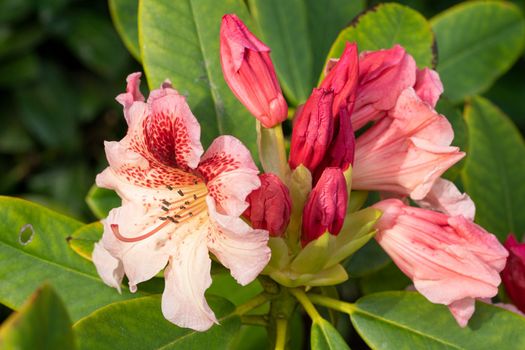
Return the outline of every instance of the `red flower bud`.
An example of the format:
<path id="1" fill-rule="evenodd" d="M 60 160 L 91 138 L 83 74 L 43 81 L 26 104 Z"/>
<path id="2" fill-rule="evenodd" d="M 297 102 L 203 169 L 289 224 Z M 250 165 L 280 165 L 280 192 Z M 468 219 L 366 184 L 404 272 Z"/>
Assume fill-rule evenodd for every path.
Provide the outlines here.
<path id="1" fill-rule="evenodd" d="M 287 118 L 287 105 L 282 93 L 270 56 L 270 49 L 249 31 L 246 26 L 236 15 L 228 14 L 223 17 L 220 32 L 220 49 L 221 63 L 224 77 L 229 87 L 240 101 L 261 123 L 265 128 L 270 128 L 283 121 Z"/>
<path id="2" fill-rule="evenodd" d="M 246 200 L 249 204 L 248 209 L 244 212 L 244 216 L 250 220 L 254 229 L 263 229 L 268 230 L 271 236 L 277 237 L 283 234 L 290 220 L 291 208 L 291 201 L 290 194 L 288 189 L 277 176 L 271 173 L 260 174 L 261 187 L 251 192 Z"/>
<path id="3" fill-rule="evenodd" d="M 509 252 L 509 256 L 505 268 L 502 272 L 502 278 L 507 294 L 516 307 L 523 312 L 525 312 L 525 243 L 519 243 L 513 235 L 509 235 L 504 245 Z"/>
<path id="4" fill-rule="evenodd" d="M 332 91 L 321 88 L 316 88 L 300 111 L 294 125 L 292 134 L 289 163 L 292 169 L 302 164 L 313 172 L 323 159 L 328 148 L 332 140 L 334 131 L 334 119 L 332 113 L 332 106 L 334 99 L 334 95 Z"/>
<path id="5" fill-rule="evenodd" d="M 301 242 L 304 247 L 311 241 L 316 239 L 327 231 L 333 235 L 337 235 L 340 231 L 343 225 L 347 207 L 348 195 L 345 178 L 340 168 L 331 167 L 325 169 L 322 174 L 317 183 L 309 195 L 303 211 L 302 230 Z"/>

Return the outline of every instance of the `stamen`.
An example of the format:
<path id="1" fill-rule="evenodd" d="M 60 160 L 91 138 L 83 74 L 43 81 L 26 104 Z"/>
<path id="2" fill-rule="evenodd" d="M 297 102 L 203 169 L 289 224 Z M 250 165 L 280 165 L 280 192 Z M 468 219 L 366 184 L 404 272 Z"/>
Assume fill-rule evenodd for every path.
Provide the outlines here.
<path id="1" fill-rule="evenodd" d="M 140 236 L 131 238 L 121 235 L 119 229 L 119 225 L 115 224 L 111 224 L 110 226 L 115 237 L 121 241 L 126 242 L 137 242 L 145 239 L 148 238 L 159 231 L 167 225 L 170 222 L 166 221 L 165 222 L 161 224 L 154 229 L 147 233 Z"/>
<path id="2" fill-rule="evenodd" d="M 166 185 L 167 189 L 171 191 L 173 190 L 173 187 L 169 185 Z"/>
<path id="3" fill-rule="evenodd" d="M 169 211 L 169 208 L 168 208 L 164 206 L 162 206 L 161 209 L 165 211 Z"/>
<path id="4" fill-rule="evenodd" d="M 184 192 L 183 191 L 179 189 L 178 192 L 179 195 L 183 197 L 184 196 Z"/>
<path id="5" fill-rule="evenodd" d="M 169 206 L 171 203 L 164 199 L 161 201 L 164 205 Z"/>

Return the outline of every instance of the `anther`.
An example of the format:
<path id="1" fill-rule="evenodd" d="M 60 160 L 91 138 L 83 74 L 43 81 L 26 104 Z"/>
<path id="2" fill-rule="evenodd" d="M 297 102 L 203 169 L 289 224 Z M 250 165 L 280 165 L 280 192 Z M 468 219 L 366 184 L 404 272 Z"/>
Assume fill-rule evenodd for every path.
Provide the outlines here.
<path id="1" fill-rule="evenodd" d="M 177 191 L 179 195 L 183 197 L 184 195 L 183 191 L 179 189 L 178 191 Z"/>
<path id="2" fill-rule="evenodd" d="M 162 206 L 161 209 L 167 212 L 168 210 L 169 212 L 169 208 L 168 208 L 164 206 Z"/>
<path id="3" fill-rule="evenodd" d="M 169 185 L 166 185 L 167 189 L 171 191 L 172 189 L 173 191 L 173 187 Z"/>
<path id="4" fill-rule="evenodd" d="M 161 201 L 164 205 L 169 206 L 171 203 L 164 199 Z"/>

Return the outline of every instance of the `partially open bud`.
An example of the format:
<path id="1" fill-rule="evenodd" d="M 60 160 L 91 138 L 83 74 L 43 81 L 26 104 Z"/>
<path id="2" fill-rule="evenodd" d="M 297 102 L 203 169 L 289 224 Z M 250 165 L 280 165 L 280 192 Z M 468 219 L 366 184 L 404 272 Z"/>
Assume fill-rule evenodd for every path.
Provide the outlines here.
<path id="1" fill-rule="evenodd" d="M 261 123 L 265 128 L 270 128 L 284 121 L 287 117 L 287 105 L 282 93 L 270 56 L 270 49 L 249 31 L 245 24 L 235 14 L 228 14 L 223 17 L 220 32 L 220 50 L 221 62 L 224 78 L 232 91 L 240 101 Z"/>
<path id="2" fill-rule="evenodd" d="M 326 89 L 332 89 L 334 92 L 334 100 L 332 108 L 332 112 L 334 116 L 339 113 L 340 109 L 344 107 L 348 109 L 349 113 L 351 114 L 355 98 L 355 93 L 358 81 L 359 73 L 359 66 L 357 50 L 357 45 L 354 43 L 347 43 L 345 49 L 340 58 L 331 68 L 320 87 Z"/>
<path id="3" fill-rule="evenodd" d="M 244 212 L 244 216 L 250 220 L 254 229 L 264 229 L 269 231 L 270 235 L 275 237 L 282 236 L 290 220 L 291 208 L 291 201 L 290 194 L 288 189 L 277 176 L 271 173 L 260 174 L 261 187 L 251 192 L 246 199 L 249 204 L 248 209 Z"/>
<path id="4" fill-rule="evenodd" d="M 509 252 L 509 257 L 506 265 L 501 275 L 508 296 L 516 307 L 523 312 L 525 312 L 525 243 L 519 243 L 513 235 L 509 235 L 504 245 Z"/>
<path id="5" fill-rule="evenodd" d="M 289 163 L 291 168 L 294 169 L 302 164 L 312 172 L 313 172 L 323 159 L 328 148 L 332 140 L 334 131 L 334 119 L 332 113 L 332 106 L 334 99 L 333 91 L 320 88 L 315 88 L 296 118 L 292 134 Z"/>
<path id="6" fill-rule="evenodd" d="M 316 185 L 310 193 L 303 211 L 302 230 L 301 242 L 304 247 L 311 241 L 316 239 L 322 235 L 327 231 L 333 235 L 337 235 L 340 231 L 343 225 L 347 207 L 348 193 L 345 178 L 340 168 L 331 167 L 324 170 Z"/>

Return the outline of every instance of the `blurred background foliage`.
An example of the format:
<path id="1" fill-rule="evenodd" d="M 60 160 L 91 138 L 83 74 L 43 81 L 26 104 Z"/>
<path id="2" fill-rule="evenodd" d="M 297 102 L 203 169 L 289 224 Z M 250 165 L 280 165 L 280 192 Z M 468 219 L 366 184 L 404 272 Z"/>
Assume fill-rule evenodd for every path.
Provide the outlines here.
<path id="1" fill-rule="evenodd" d="M 94 219 L 84 200 L 97 172 L 104 168 L 103 140 L 114 140 L 122 136 L 125 129 L 120 107 L 113 98 L 124 89 L 126 74 L 142 68 L 126 49 L 112 23 L 107 1 L 71 0 L 0 0 L 0 98 L 2 109 L 0 116 L 0 194 L 23 197 L 86 221 Z M 523 133 L 525 129 L 525 57 L 521 59 L 484 94 L 512 118 Z M 429 18 L 461 1 L 445 1 L 403 0 L 399 3 L 410 6 Z M 380 1 L 358 1 L 358 8 L 365 9 L 381 2 Z M 515 0 L 516 4 L 525 10 L 525 2 Z"/>

